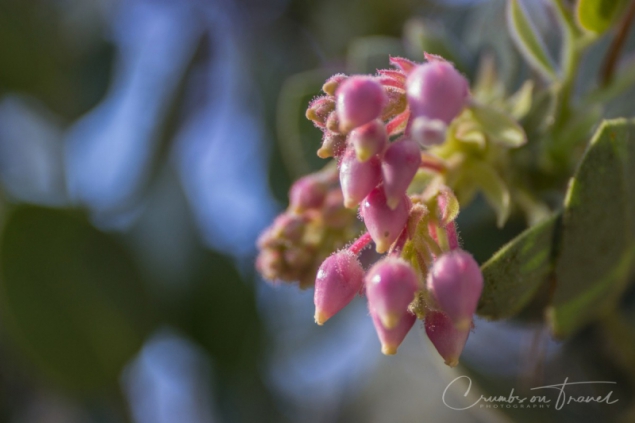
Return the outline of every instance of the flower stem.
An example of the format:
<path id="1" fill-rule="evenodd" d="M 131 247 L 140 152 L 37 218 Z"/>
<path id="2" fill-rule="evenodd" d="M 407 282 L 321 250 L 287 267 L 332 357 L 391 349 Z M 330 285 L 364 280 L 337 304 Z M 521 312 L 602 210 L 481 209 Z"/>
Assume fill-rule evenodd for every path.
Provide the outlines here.
<path id="1" fill-rule="evenodd" d="M 348 249 L 352 254 L 358 255 L 372 240 L 371 235 L 367 232 L 362 235 L 356 240 L 354 242 Z"/>
<path id="2" fill-rule="evenodd" d="M 604 63 L 602 67 L 601 76 L 601 82 L 603 86 L 607 86 L 611 81 L 613 77 L 614 71 L 622 49 L 626 41 L 630 28 L 635 17 L 635 0 L 631 1 L 627 10 L 618 28 L 618 31 L 610 46 Z"/>

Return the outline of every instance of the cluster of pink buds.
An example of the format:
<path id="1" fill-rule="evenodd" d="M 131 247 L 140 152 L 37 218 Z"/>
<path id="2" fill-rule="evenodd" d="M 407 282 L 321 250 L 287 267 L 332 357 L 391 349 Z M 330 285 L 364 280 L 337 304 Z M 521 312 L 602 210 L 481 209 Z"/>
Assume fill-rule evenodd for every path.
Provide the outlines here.
<path id="1" fill-rule="evenodd" d="M 272 225 L 261 234 L 257 244 L 260 251 L 256 261 L 256 268 L 265 279 L 273 281 L 299 282 L 302 289 L 313 286 L 317 269 L 322 261 L 334 250 L 343 246 L 353 237 L 356 231 L 356 222 L 355 213 L 343 206 L 343 198 L 337 177 L 337 170 L 333 165 L 320 172 L 308 175 L 295 182 L 291 188 L 289 196 L 290 202 L 288 209 L 276 218 Z"/>
<path id="2" fill-rule="evenodd" d="M 455 366 L 473 325 L 472 319 L 484 284 L 479 267 L 470 254 L 460 249 L 454 220 L 458 212 L 458 203 L 450 188 L 442 184 L 420 192 L 408 192 L 419 169 L 430 165 L 429 154 L 421 150 L 445 142 L 447 129 L 469 102 L 468 82 L 451 64 L 438 56 L 426 55 L 427 62 L 418 64 L 402 58 L 390 58 L 395 69 L 379 70 L 376 76 L 336 74 L 323 85 L 324 95 L 311 101 L 306 115 L 323 133 L 323 143 L 317 154 L 323 158 L 334 157 L 338 164 L 343 205 L 349 209 L 358 209 L 367 231 L 347 248 L 337 251 L 324 260 L 315 277 L 315 321 L 322 325 L 350 302 L 358 294 L 366 294 L 369 310 L 385 355 L 394 354 L 417 319 L 425 320 L 426 333 L 447 364 Z M 304 186 L 291 189 L 291 202 L 310 206 L 324 192 L 321 188 Z M 372 242 L 379 254 L 386 254 L 366 272 L 358 258 L 359 252 Z"/>

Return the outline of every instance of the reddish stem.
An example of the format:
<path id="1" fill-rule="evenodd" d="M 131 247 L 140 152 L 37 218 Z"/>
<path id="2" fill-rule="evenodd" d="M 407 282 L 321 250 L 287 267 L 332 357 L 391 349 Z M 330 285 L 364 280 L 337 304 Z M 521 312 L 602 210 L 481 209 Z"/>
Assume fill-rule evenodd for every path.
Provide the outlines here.
<path id="1" fill-rule="evenodd" d="M 393 256 L 399 256 L 401 253 L 406 242 L 408 238 L 408 233 L 407 224 L 402 231 L 399 237 L 393 246 L 394 247 L 390 250 L 389 254 Z"/>
<path id="2" fill-rule="evenodd" d="M 348 249 L 351 252 L 356 255 L 357 255 L 373 240 L 368 232 L 366 232 L 356 240 L 354 242 Z"/>

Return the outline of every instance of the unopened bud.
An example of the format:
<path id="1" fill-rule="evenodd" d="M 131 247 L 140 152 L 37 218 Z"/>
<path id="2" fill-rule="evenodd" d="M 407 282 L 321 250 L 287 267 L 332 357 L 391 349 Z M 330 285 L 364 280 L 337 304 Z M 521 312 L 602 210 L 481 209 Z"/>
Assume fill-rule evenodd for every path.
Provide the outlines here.
<path id="1" fill-rule="evenodd" d="M 317 155 L 321 158 L 338 157 L 345 151 L 346 145 L 347 140 L 345 135 L 336 134 L 331 132 L 325 131 L 323 137 L 322 144 L 321 148 L 317 151 Z"/>
<path id="2" fill-rule="evenodd" d="M 335 110 L 335 102 L 333 97 L 323 96 L 315 98 L 309 105 L 306 112 L 306 118 L 314 122 L 315 125 L 319 127 L 324 127 L 327 119 L 331 112 Z"/>
<path id="3" fill-rule="evenodd" d="M 414 119 L 411 124 L 410 133 L 411 138 L 423 147 L 429 147 L 441 144 L 445 141 L 446 137 L 447 126 L 441 119 L 430 119 L 424 116 L 419 116 Z"/>
<path id="4" fill-rule="evenodd" d="M 371 77 L 359 76 L 355 76 L 347 79 L 341 83 L 336 92 L 337 102 L 336 106 L 342 131 L 346 133 L 353 129 L 379 117 L 385 105 L 387 100 L 385 91 L 381 84 Z"/>
<path id="5" fill-rule="evenodd" d="M 346 250 L 342 250 L 333 254 L 326 259 L 319 268 L 315 282 L 314 305 L 315 303 L 315 320 L 318 325 L 322 325 L 329 319 L 347 305 L 361 289 L 363 285 L 364 272 L 356 256 L 352 253 Z"/>
<path id="6" fill-rule="evenodd" d="M 383 326 L 381 320 L 371 308 L 370 314 L 378 336 L 382 346 L 382 353 L 386 355 L 392 355 L 396 354 L 399 347 L 414 324 L 416 320 L 416 316 L 408 311 L 394 329 L 388 329 Z"/>
<path id="7" fill-rule="evenodd" d="M 293 184 L 289 192 L 290 206 L 295 212 L 301 212 L 305 210 L 319 208 L 322 206 L 327 192 L 327 186 L 317 175 L 313 174 L 301 178 Z"/>
<path id="8" fill-rule="evenodd" d="M 325 125 L 327 130 L 332 133 L 337 134 L 341 133 L 340 132 L 340 121 L 338 115 L 336 111 L 332 111 L 334 112 L 331 112 L 326 121 Z"/>
<path id="9" fill-rule="evenodd" d="M 324 93 L 329 95 L 334 96 L 339 86 L 347 77 L 347 75 L 339 73 L 341 74 L 336 74 L 327 79 L 322 88 Z"/>
<path id="10" fill-rule="evenodd" d="M 404 139 L 392 143 L 387 149 L 382 159 L 382 172 L 384 183 L 384 190 L 386 194 L 387 202 L 388 206 L 392 209 L 396 208 L 407 190 L 418 169 L 421 162 L 421 152 L 419 146 L 415 142 L 408 139 Z"/>
<path id="11" fill-rule="evenodd" d="M 383 152 L 388 142 L 388 137 L 385 128 L 385 126 L 381 120 L 377 119 L 357 128 L 350 133 L 349 140 L 354 148 L 358 160 L 364 162 L 368 160 L 372 157 Z"/>
<path id="12" fill-rule="evenodd" d="M 284 259 L 280 251 L 273 249 L 264 249 L 259 253 L 255 263 L 257 271 L 268 281 L 273 281 L 278 280 L 284 269 L 285 265 Z"/>
<path id="13" fill-rule="evenodd" d="M 289 242 L 298 242 L 303 236 L 307 220 L 305 216 L 293 213 L 286 212 L 278 216 L 274 221 L 272 228 L 272 234 L 277 237 Z"/>
<path id="14" fill-rule="evenodd" d="M 415 117 L 424 116 L 430 119 L 439 119 L 447 125 L 461 112 L 465 105 L 469 95 L 468 81 L 448 62 L 440 61 L 435 61 L 422 64 L 413 69 L 406 82 L 406 90 L 411 113 Z"/>
<path id="15" fill-rule="evenodd" d="M 396 208 L 392 209 L 387 205 L 386 198 L 383 187 L 380 186 L 373 189 L 363 201 L 361 207 L 360 213 L 368 230 L 376 245 L 376 252 L 383 253 L 387 251 L 392 243 L 396 241 L 406 224 L 408 217 L 410 206 L 410 201 L 407 196 L 403 195 Z"/>
<path id="16" fill-rule="evenodd" d="M 436 301 L 439 307 L 454 323 L 458 330 L 464 330 L 470 327 L 473 315 L 476 310 L 483 287 L 483 278 L 480 268 L 472 256 L 463 250 L 458 249 L 446 253 L 437 258 L 433 264 L 427 276 L 427 287 L 432 296 Z"/>
<path id="17" fill-rule="evenodd" d="M 442 312 L 434 310 L 428 310 L 425 317 L 425 329 L 428 337 L 448 366 L 454 367 L 458 364 L 460 356 L 463 350 L 471 328 L 471 321 L 469 327 L 462 329 L 457 329 L 450 318 Z"/>
<path id="18" fill-rule="evenodd" d="M 368 298 L 369 308 L 373 310 L 381 322 L 383 327 L 387 329 L 394 329 L 409 312 L 408 307 L 412 302 L 419 287 L 417 276 L 412 267 L 404 259 L 388 257 L 377 262 L 370 270 L 366 276 L 365 280 L 366 294 Z"/>
<path id="19" fill-rule="evenodd" d="M 379 158 L 375 156 L 366 161 L 362 162 L 358 160 L 354 149 L 349 148 L 345 153 L 342 159 L 340 167 L 340 183 L 344 198 L 344 205 L 348 208 L 355 208 L 381 181 L 381 166 Z"/>

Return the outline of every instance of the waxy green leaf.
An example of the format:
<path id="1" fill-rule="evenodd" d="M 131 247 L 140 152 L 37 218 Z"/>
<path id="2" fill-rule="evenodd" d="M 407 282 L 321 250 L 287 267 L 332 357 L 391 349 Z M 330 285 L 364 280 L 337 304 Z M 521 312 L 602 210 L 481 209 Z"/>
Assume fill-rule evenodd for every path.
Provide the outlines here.
<path id="1" fill-rule="evenodd" d="M 577 7 L 577 15 L 580 25 L 586 30 L 600 34 L 609 29 L 619 18 L 623 9 L 627 2 L 626 0 L 579 0 Z"/>
<path id="2" fill-rule="evenodd" d="M 547 282 L 549 275 L 553 268 L 554 240 L 560 216 L 555 215 L 525 231 L 501 249 L 489 260 L 482 267 L 484 279 L 484 287 L 477 311 L 479 315 L 491 319 L 500 319 L 513 316 L 529 303 L 541 286 Z"/>
<path id="3" fill-rule="evenodd" d="M 1 271 L 0 294 L 3 325 L 24 354 L 49 377 L 65 387 L 83 391 L 116 386 L 124 365 L 136 354 L 151 327 L 149 304 L 142 282 L 129 255 L 109 236 L 96 230 L 84 218 L 68 212 L 36 207 L 21 207 L 11 212 L 6 223 L 1 244 L 0 264 Z"/>
<path id="4" fill-rule="evenodd" d="M 619 119 L 604 122 L 592 140 L 574 177 L 570 183 L 565 202 L 562 227 L 562 240 L 555 270 L 556 286 L 548 316 L 552 331 L 559 336 L 569 336 L 616 305 L 626 287 L 635 256 L 635 121 Z"/>
<path id="5" fill-rule="evenodd" d="M 549 55 L 545 46 L 523 7 L 518 0 L 509 0 L 507 6 L 507 23 L 510 34 L 520 52 L 530 65 L 542 75 L 547 81 L 555 81 L 557 78 L 557 71 L 553 61 Z"/>

